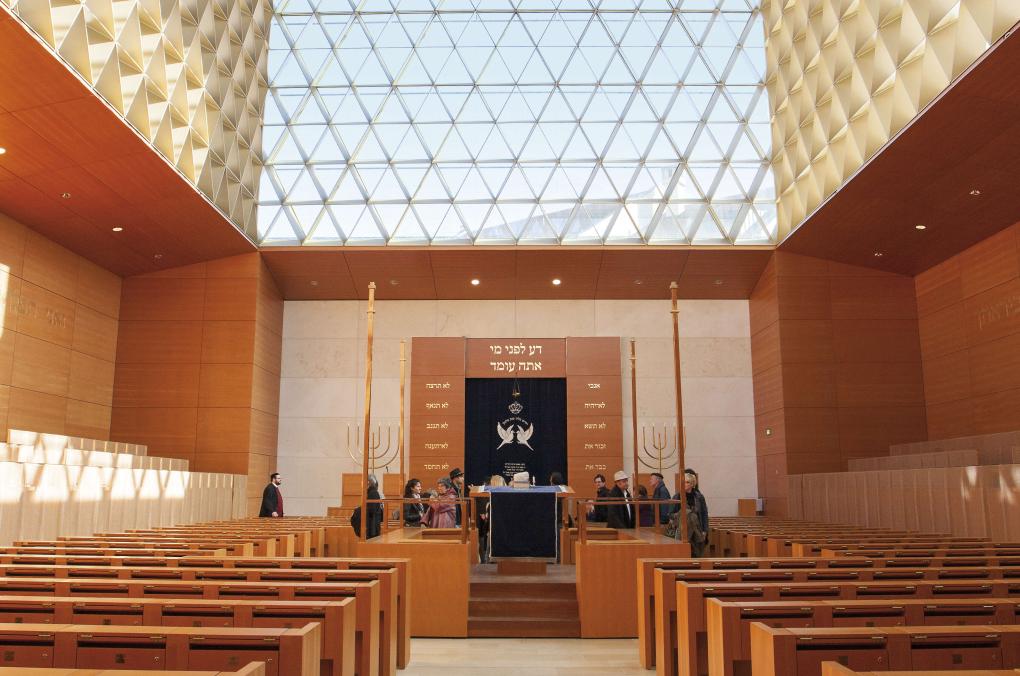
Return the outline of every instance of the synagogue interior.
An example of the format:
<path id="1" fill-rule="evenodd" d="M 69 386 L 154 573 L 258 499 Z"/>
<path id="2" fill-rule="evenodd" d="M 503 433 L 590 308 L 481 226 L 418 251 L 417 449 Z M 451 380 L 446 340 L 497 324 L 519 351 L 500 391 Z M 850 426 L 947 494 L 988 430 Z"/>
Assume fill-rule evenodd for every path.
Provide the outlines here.
<path id="1" fill-rule="evenodd" d="M 885 674 L 1020 675 L 1020 33 L 1018 0 L 0 0 L 0 676 L 503 676 L 507 675 L 842 676 Z"/>

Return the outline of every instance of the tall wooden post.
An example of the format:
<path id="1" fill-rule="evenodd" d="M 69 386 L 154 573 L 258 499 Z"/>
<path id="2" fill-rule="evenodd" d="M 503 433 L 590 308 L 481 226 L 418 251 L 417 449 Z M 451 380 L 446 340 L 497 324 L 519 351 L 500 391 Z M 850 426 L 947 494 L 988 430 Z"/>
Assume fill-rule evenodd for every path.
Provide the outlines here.
<path id="1" fill-rule="evenodd" d="M 399 396 L 400 401 L 399 405 L 398 440 L 399 465 L 398 473 L 404 480 L 405 454 L 405 444 L 404 440 L 405 432 L 404 424 L 405 406 L 405 380 L 406 358 L 406 340 L 401 340 L 400 345 L 400 373 Z"/>
<path id="2" fill-rule="evenodd" d="M 684 482 L 685 456 L 685 436 L 683 432 L 683 414 L 680 355 L 679 344 L 678 301 L 677 297 L 678 285 L 674 280 L 670 285 L 672 323 L 673 321 L 673 340 L 676 411 L 676 423 L 678 466 L 680 470 L 681 484 L 677 489 L 680 500 L 679 510 L 681 541 L 688 542 L 687 511 Z"/>
<path id="3" fill-rule="evenodd" d="M 364 415 L 364 427 L 362 475 L 361 524 L 359 539 L 363 540 L 367 539 L 368 506 L 367 501 L 367 486 L 369 473 L 370 453 L 370 434 L 372 381 L 375 299 L 376 284 L 370 281 L 367 314 L 367 340 Z"/>
<path id="4" fill-rule="evenodd" d="M 636 354 L 635 339 L 630 339 L 631 388 L 632 410 L 633 463 L 634 471 L 634 485 L 632 489 L 635 495 L 639 481 L 639 460 L 638 437 L 637 381 L 636 370 Z"/>

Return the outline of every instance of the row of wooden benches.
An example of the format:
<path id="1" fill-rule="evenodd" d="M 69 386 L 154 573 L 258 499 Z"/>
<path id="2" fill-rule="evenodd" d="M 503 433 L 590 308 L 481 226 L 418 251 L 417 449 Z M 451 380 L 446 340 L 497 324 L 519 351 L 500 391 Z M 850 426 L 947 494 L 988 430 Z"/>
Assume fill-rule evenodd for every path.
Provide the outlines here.
<path id="1" fill-rule="evenodd" d="M 360 559 L 271 556 L 275 551 L 322 552 L 325 528 L 335 526 L 335 520 L 282 520 L 220 523 L 128 534 L 112 534 L 45 542 L 23 542 L 0 550 L 0 665 L 36 666 L 192 669 L 236 668 L 251 660 L 265 661 L 265 674 L 295 676 L 327 673 L 335 676 L 393 674 L 410 660 L 408 559 Z"/>
<path id="2" fill-rule="evenodd" d="M 765 656 L 780 654 L 753 647 L 750 627 L 756 623 L 782 628 L 801 627 L 838 631 L 853 626 L 872 628 L 885 625 L 922 626 L 972 624 L 1012 626 L 1020 615 L 1020 548 L 1009 543 L 963 542 L 944 536 L 865 532 L 832 525 L 746 522 L 722 524 L 715 536 L 718 550 L 757 554 L 770 542 L 797 545 L 823 545 L 818 552 L 827 558 L 732 558 L 658 561 L 646 558 L 638 563 L 640 649 L 642 665 L 663 674 L 727 676 L 746 673 L 754 663 L 754 674 L 819 674 L 825 651 L 817 647 L 830 644 L 814 638 L 793 642 L 805 651 L 780 663 Z M 953 635 L 945 634 L 936 643 L 917 641 L 918 650 L 928 650 L 927 669 L 941 660 L 947 668 L 961 668 L 969 658 L 985 665 L 1001 666 L 1019 663 L 993 661 L 994 648 L 952 650 Z"/>

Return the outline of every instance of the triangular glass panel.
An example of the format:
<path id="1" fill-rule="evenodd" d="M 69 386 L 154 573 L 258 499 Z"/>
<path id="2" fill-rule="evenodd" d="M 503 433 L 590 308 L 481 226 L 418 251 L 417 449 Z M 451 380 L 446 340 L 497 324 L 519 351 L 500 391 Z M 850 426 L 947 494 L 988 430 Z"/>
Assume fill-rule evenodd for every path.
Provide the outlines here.
<path id="1" fill-rule="evenodd" d="M 428 244 L 428 239 L 413 209 L 406 209 L 390 235 L 390 242 L 397 244 Z"/>
<path id="2" fill-rule="evenodd" d="M 354 176 L 349 168 L 347 172 L 337 185 L 333 193 L 329 198 L 331 202 L 350 202 L 363 201 L 365 197 Z"/>
<path id="3" fill-rule="evenodd" d="M 392 204 L 377 204 L 369 205 L 374 212 L 377 221 L 381 224 L 383 230 L 387 233 L 387 240 L 393 240 L 396 235 L 396 232 L 408 207 L 406 203 Z"/>
<path id="4" fill-rule="evenodd" d="M 429 200 L 449 200 L 451 198 L 444 184 L 440 179 L 437 168 L 434 165 L 422 182 L 417 192 L 413 197 L 414 201 Z"/>
<path id="5" fill-rule="evenodd" d="M 606 234 L 604 240 L 606 244 L 639 244 L 643 242 L 643 238 L 635 222 L 632 217 L 631 210 L 635 206 L 629 205 L 627 207 L 619 210 L 610 229 Z"/>
<path id="6" fill-rule="evenodd" d="M 479 204 L 475 203 L 464 203 L 462 202 L 455 205 L 468 232 L 470 239 L 476 237 L 492 207 L 490 203 Z"/>

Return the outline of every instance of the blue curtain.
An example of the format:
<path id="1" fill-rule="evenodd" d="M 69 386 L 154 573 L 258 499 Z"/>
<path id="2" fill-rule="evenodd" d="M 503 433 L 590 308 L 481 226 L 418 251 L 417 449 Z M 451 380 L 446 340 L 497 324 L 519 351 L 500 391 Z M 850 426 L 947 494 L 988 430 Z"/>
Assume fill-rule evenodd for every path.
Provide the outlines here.
<path id="1" fill-rule="evenodd" d="M 547 484 L 551 472 L 558 471 L 564 476 L 564 484 L 570 480 L 567 475 L 566 414 L 566 380 L 562 378 L 550 379 L 519 379 L 466 379 L 465 462 L 466 479 L 469 483 L 481 485 L 493 474 L 499 474 L 509 481 L 513 473 L 527 470 L 539 485 Z M 512 396 L 515 383 L 520 393 L 519 397 Z"/>

